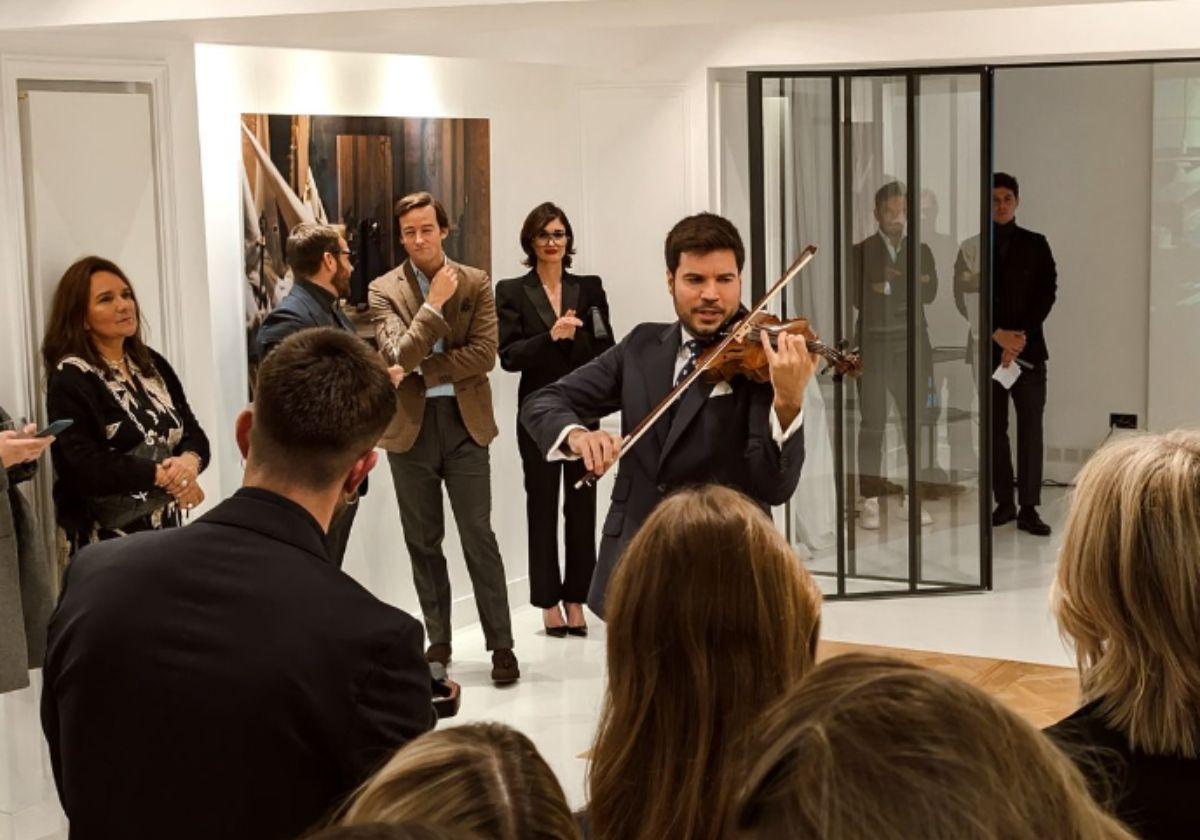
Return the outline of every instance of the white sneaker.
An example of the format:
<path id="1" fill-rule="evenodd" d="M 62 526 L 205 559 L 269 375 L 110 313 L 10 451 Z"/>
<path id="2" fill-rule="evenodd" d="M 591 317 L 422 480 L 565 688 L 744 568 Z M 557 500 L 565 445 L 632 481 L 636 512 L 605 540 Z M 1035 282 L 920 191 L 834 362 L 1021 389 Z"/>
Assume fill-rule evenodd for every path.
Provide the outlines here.
<path id="1" fill-rule="evenodd" d="M 921 524 L 923 526 L 928 526 L 932 524 L 933 520 L 926 508 L 922 505 L 920 514 Z M 901 498 L 900 509 L 907 518 L 907 505 L 908 495 Z"/>
<path id="2" fill-rule="evenodd" d="M 862 504 L 859 523 L 862 528 L 869 530 L 876 530 L 880 527 L 879 504 L 878 498 L 867 498 L 862 500 Z"/>

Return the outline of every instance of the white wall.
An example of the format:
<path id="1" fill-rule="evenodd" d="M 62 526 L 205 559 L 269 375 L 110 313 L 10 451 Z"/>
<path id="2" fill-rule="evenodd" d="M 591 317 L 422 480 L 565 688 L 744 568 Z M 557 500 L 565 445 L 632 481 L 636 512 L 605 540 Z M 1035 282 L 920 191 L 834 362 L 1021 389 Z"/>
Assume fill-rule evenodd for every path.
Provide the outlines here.
<path id="1" fill-rule="evenodd" d="M 490 119 L 492 171 L 491 205 L 494 280 L 521 274 L 518 230 L 528 211 L 544 199 L 564 206 L 579 234 L 578 270 L 606 272 L 592 230 L 608 222 L 607 210 L 582 201 L 580 118 L 571 77 L 533 66 L 380 55 L 322 53 L 200 45 L 196 49 L 199 106 L 203 125 L 202 154 L 214 341 L 225 378 L 219 396 L 220 427 L 228 470 L 223 493 L 237 487 L 237 457 L 230 445 L 233 418 L 245 403 L 246 385 L 242 329 L 242 237 L 239 183 L 240 152 L 239 113 L 476 117 Z M 389 471 L 382 461 L 356 521 L 346 562 L 347 570 L 382 598 L 414 613 L 418 609 Z M 522 477 L 515 441 L 517 377 L 496 368 L 491 376 L 500 435 L 492 445 L 493 521 L 506 567 L 514 607 L 526 602 L 526 550 Z M 451 564 L 456 625 L 473 621 L 474 604 L 448 504 L 446 552 Z M 623 312 L 613 314 L 620 328 Z"/>
<path id="2" fill-rule="evenodd" d="M 1016 175 L 1022 191 L 1017 223 L 1047 235 L 1058 267 L 1058 299 L 1044 328 L 1050 353 L 1045 433 L 1047 478 L 1069 481 L 1084 458 L 1107 436 L 1110 412 L 1137 414 L 1143 429 L 1147 421 L 1150 179 L 1152 102 L 1150 65 L 1111 66 L 998 70 L 995 79 L 995 169 Z"/>

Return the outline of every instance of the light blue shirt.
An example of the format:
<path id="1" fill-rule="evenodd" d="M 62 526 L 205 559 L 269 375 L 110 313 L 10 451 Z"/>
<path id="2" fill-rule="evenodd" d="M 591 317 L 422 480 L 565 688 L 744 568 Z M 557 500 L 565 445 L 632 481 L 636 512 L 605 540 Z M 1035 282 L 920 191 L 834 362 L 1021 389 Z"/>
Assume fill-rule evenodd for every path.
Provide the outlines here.
<path id="1" fill-rule="evenodd" d="M 454 383 L 444 383 L 426 389 L 425 398 L 440 397 L 455 397 Z M 431 282 L 417 266 L 410 260 L 416 278 L 423 295 L 427 299 L 430 290 Z M 445 338 L 439 338 L 433 346 L 432 353 L 436 354 L 445 352 Z"/>

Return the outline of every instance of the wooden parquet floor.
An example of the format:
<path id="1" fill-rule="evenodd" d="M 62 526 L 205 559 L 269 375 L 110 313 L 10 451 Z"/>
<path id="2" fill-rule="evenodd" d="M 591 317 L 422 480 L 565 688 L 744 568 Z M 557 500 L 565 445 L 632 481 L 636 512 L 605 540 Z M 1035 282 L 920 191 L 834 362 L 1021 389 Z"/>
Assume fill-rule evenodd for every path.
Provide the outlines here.
<path id="1" fill-rule="evenodd" d="M 1040 729 L 1067 716 L 1077 708 L 1079 697 L 1078 677 L 1074 669 L 1006 660 L 828 641 L 821 641 L 818 650 L 818 660 L 852 652 L 869 653 L 896 657 L 957 677 L 987 692 Z"/>

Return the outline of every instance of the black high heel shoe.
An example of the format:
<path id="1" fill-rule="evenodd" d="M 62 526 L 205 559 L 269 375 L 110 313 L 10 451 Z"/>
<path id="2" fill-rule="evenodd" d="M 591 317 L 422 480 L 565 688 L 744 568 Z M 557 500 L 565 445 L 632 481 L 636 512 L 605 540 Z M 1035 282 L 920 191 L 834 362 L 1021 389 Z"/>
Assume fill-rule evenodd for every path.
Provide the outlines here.
<path id="1" fill-rule="evenodd" d="M 565 638 L 570 630 L 566 624 L 554 627 L 543 626 L 547 636 L 558 638 Z"/>
<path id="2" fill-rule="evenodd" d="M 586 624 L 579 626 L 567 626 L 566 629 L 571 636 L 582 637 L 587 637 L 588 633 L 588 628 Z"/>

